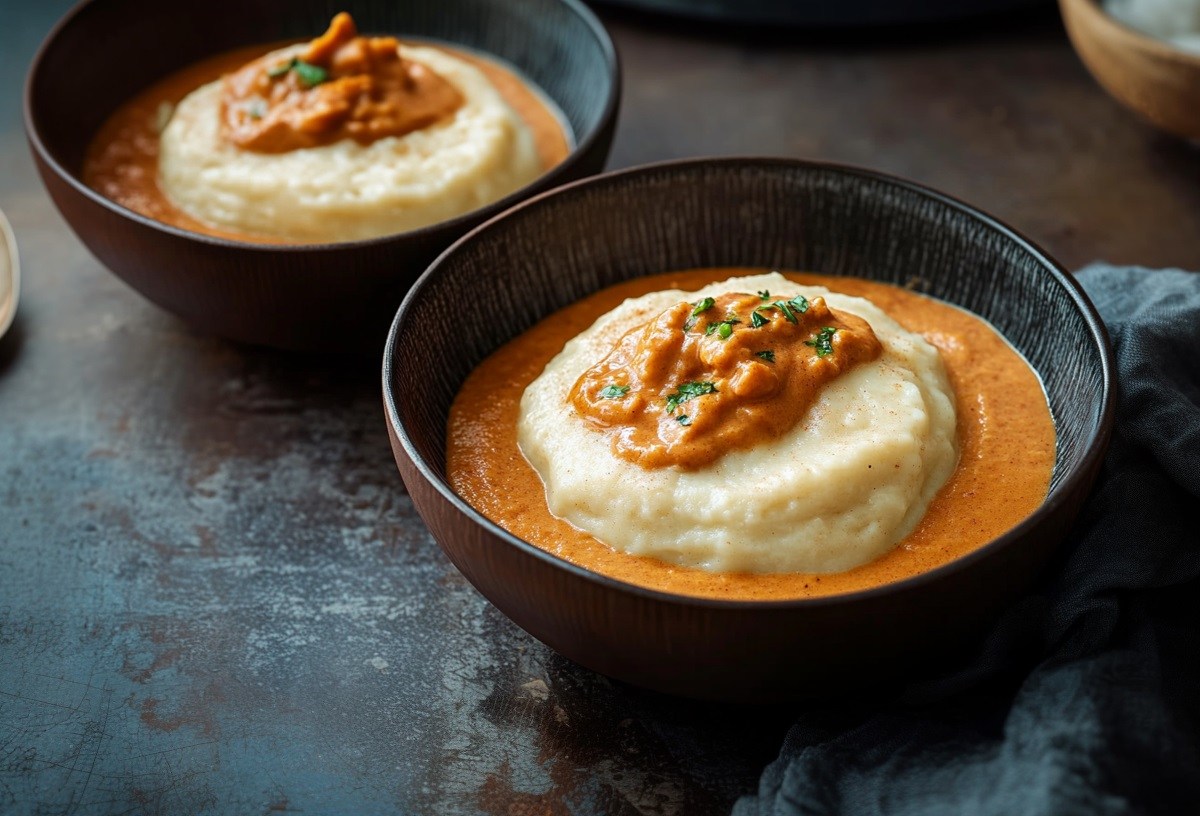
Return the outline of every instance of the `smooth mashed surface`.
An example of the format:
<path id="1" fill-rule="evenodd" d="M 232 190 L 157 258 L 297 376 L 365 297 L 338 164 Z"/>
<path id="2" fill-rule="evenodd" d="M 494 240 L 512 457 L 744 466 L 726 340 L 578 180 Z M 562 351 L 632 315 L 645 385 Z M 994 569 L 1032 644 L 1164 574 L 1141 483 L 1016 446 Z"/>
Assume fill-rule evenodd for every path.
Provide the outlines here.
<path id="1" fill-rule="evenodd" d="M 267 155 L 242 149 L 221 138 L 221 82 L 200 87 L 180 103 L 161 137 L 159 175 L 163 191 L 174 204 L 198 220 L 223 227 L 300 242 L 327 242 L 364 239 L 418 228 L 463 214 L 515 191 L 542 173 L 532 136 L 478 69 L 434 48 L 404 47 L 404 56 L 429 67 L 457 88 L 465 100 L 449 119 L 402 136 L 382 138 L 367 145 L 348 139 L 317 147 Z M 295 54 L 286 49 L 273 55 L 283 61 Z"/>
<path id="2" fill-rule="evenodd" d="M 1054 427 L 1040 381 L 1030 367 L 986 322 L 958 308 L 894 286 L 863 280 L 788 273 L 787 278 L 803 285 L 826 286 L 843 294 L 866 298 L 940 350 L 957 404 L 960 462 L 913 531 L 896 546 L 867 564 L 839 573 L 716 573 L 616 551 L 548 511 L 540 478 L 517 447 L 517 426 L 522 392 L 571 339 L 626 299 L 665 289 L 693 290 L 736 274 L 754 274 L 759 270 L 703 269 L 634 279 L 594 294 L 554 314 L 490 355 L 466 380 L 452 408 L 447 431 L 447 466 L 450 484 L 467 502 L 514 534 L 551 553 L 593 571 L 629 583 L 678 594 L 725 599 L 766 600 L 822 596 L 866 589 L 920 574 L 973 551 L 1019 523 L 1039 506 L 1047 492 L 1055 455 Z"/>
<path id="3" fill-rule="evenodd" d="M 165 196 L 159 178 L 160 135 L 178 102 L 201 86 L 216 82 L 266 54 L 304 47 L 300 44 L 289 46 L 260 45 L 216 55 L 163 78 L 118 108 L 101 128 L 89 146 L 82 170 L 84 182 L 102 195 L 142 215 L 187 230 L 233 240 L 263 243 L 283 243 L 304 241 L 277 234 L 210 222 L 184 211 Z M 533 136 L 541 173 L 563 161 L 571 149 L 571 134 L 564 120 L 539 91 L 510 68 L 492 58 L 441 45 L 421 46 L 478 69 Z M 328 240 L 350 240 L 342 235 Z"/>
<path id="4" fill-rule="evenodd" d="M 840 572 L 875 559 L 911 531 L 957 462 L 954 406 L 950 386 L 935 348 L 906 330 L 868 301 L 796 284 L 775 274 L 728 279 L 691 293 L 670 289 L 627 301 L 570 341 L 523 393 L 518 424 L 519 447 L 543 480 L 549 511 L 619 551 L 716 572 Z M 783 298 L 825 299 L 833 308 L 866 319 L 884 347 L 879 358 L 865 361 L 824 385 L 802 420 L 781 435 L 746 449 L 729 451 L 701 469 L 644 468 L 612 453 L 609 437 L 596 431 L 577 413 L 569 395 L 577 379 L 611 350 L 622 336 L 676 304 L 734 292 L 761 291 Z M 743 326 L 738 333 L 750 337 L 756 330 Z M 728 347 L 712 337 L 705 339 L 718 348 Z"/>

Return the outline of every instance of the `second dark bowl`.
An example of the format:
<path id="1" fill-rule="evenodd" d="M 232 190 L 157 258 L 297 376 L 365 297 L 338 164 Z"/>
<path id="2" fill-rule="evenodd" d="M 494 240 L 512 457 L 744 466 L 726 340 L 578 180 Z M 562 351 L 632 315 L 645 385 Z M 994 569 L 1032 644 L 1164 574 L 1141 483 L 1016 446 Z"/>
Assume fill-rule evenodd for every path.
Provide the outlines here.
<path id="1" fill-rule="evenodd" d="M 909 182 L 859 169 L 779 159 L 725 159 L 666 163 L 593 178 L 527 201 L 464 237 L 438 259 L 412 289 L 396 317 L 384 356 L 384 397 L 395 458 L 414 503 L 449 558 L 492 603 L 534 636 L 583 666 L 644 687 L 701 698 L 753 702 L 817 694 L 924 668 L 928 659 L 957 645 L 1031 582 L 1071 523 L 1098 471 L 1113 423 L 1112 359 L 1102 323 L 1076 281 L 1038 248 L 979 210 Z M 981 315 L 998 328 L 1042 376 L 1058 431 L 1057 457 L 1049 494 L 1040 508 L 1012 530 L 970 554 L 920 576 L 859 592 L 814 599 L 762 602 L 708 600 L 643 589 L 581 569 L 510 534 L 469 506 L 449 487 L 445 466 L 446 425 L 450 404 L 467 374 L 489 353 L 553 311 L 604 287 L 633 277 L 678 269 L 726 266 L 806 270 L 908 285 Z"/>
<path id="2" fill-rule="evenodd" d="M 295 349 L 336 350 L 377 348 L 405 291 L 435 256 L 465 232 L 524 197 L 602 170 L 611 145 L 620 93 L 620 73 L 615 50 L 602 25 L 579 0 L 305 0 L 207 0 L 203 3 L 165 3 L 160 0 L 92 0 L 82 3 L 54 28 L 32 63 L 25 90 L 25 126 L 41 177 L 58 209 L 91 252 L 112 271 L 153 302 L 207 332 L 242 341 Z M 499 201 L 462 216 L 421 229 L 370 240 L 319 245 L 272 246 L 223 240 L 171 227 L 127 210 L 86 187 L 79 176 L 87 144 L 114 109 L 152 82 L 205 57 L 248 45 L 311 37 L 324 30 L 335 12 L 351 12 L 362 31 L 439 40 L 502 58 L 536 83 L 563 110 L 578 143 L 568 159 L 528 186 Z"/>

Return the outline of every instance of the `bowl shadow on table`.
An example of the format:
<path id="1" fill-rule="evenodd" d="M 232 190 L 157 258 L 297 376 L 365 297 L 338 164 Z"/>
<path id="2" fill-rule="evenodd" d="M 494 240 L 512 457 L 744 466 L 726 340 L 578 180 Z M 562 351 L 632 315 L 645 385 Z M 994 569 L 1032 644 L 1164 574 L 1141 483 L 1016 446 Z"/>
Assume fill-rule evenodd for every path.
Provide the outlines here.
<path id="1" fill-rule="evenodd" d="M 532 726 L 535 730 L 535 744 L 551 779 L 552 788 L 538 796 L 538 803 L 572 801 L 590 791 L 602 813 L 642 813 L 644 793 L 629 777 L 641 776 L 674 782 L 681 813 L 725 813 L 736 797 L 752 791 L 763 767 L 776 756 L 787 729 L 799 710 L 795 706 L 713 704 L 646 691 L 601 676 L 549 651 L 545 654 L 543 699 L 522 692 L 523 686 L 500 682 L 478 711 L 505 732 Z M 485 812 L 509 812 L 523 798 L 501 779 L 491 781 L 479 794 Z M 536 804 L 525 798 L 524 805 Z"/>
<path id="2" fill-rule="evenodd" d="M 160 348 L 125 348 L 114 356 L 114 377 L 140 377 L 148 366 L 168 365 L 173 371 L 189 372 L 151 393 L 152 411 L 175 418 L 175 436 L 191 469 L 219 468 L 227 461 L 267 463 L 285 455 L 300 455 L 314 477 L 334 481 L 340 489 L 353 490 L 350 478 L 366 478 L 391 488 L 394 465 L 388 454 L 386 431 L 379 419 L 378 355 L 300 354 L 220 339 L 191 328 L 177 318 L 146 307 L 139 331 Z"/>
<path id="3" fill-rule="evenodd" d="M 644 813 L 636 796 L 610 779 L 641 774 L 662 780 L 675 780 L 682 813 L 725 813 L 736 798 L 755 792 L 764 768 L 776 758 L 786 737 L 813 746 L 840 737 L 875 715 L 954 719 L 964 707 L 970 710 L 975 728 L 999 737 L 1004 727 L 1003 715 L 1031 665 L 1040 659 L 1035 638 L 995 638 L 982 653 L 976 644 L 951 650 L 902 682 L 866 677 L 860 687 L 847 686 L 818 700 L 778 703 L 701 701 L 658 693 L 604 677 L 546 649 L 544 653 L 544 686 L 521 685 L 524 676 L 497 682 L 478 710 L 505 732 L 534 727 L 536 748 L 551 776 L 552 788 L 536 797 L 516 791 L 504 775 L 490 778 L 478 795 L 484 812 L 512 812 L 517 805 L 533 812 L 548 802 L 574 801 L 587 786 L 602 800 L 600 812 L 626 814 Z M 496 663 L 511 672 L 516 664 L 510 657 Z M 1042 604 L 1036 592 L 1022 604 Z M 1050 572 L 1057 570 L 1061 556 L 1054 556 Z M 500 632 L 515 627 L 499 620 Z M 554 715 L 538 710 L 553 707 Z"/>
<path id="4" fill-rule="evenodd" d="M 580 795 L 581 777 L 642 774 L 677 780 L 684 813 L 725 812 L 736 798 L 754 792 L 764 767 L 774 760 L 790 732 L 808 745 L 837 737 L 880 712 L 907 713 L 926 710 L 922 684 L 881 683 L 871 689 L 848 689 L 818 701 L 783 703 L 719 703 L 698 701 L 645 690 L 600 676 L 556 654 L 548 653 L 545 663 L 546 701 L 520 693 L 523 687 L 499 684 L 480 707 L 480 712 L 504 731 L 534 726 L 539 756 L 554 758 L 547 765 L 554 786 L 537 801 L 564 801 Z M 984 699 L 1009 700 L 1019 684 L 1016 680 L 1028 660 L 1014 660 L 1010 671 L 997 672 L 956 684 L 940 683 L 936 677 L 926 678 L 940 701 L 967 689 L 970 694 L 956 698 L 972 706 Z M 486 812 L 507 812 L 515 802 L 528 806 L 536 803 L 512 790 L 503 779 L 494 779 L 479 793 Z M 602 812 L 637 813 L 637 803 L 610 791 L 623 807 L 607 807 Z M 950 672 L 972 661 L 974 652 L 962 652 L 954 662 L 936 667 Z M 976 718 L 976 727 L 999 734 L 1004 723 Z M 953 716 L 957 705 L 950 699 L 939 716 Z M 560 713 L 551 716 L 537 711 L 548 704 Z"/>
<path id="5" fill-rule="evenodd" d="M 21 312 L 18 310 L 6 333 L 0 339 L 0 376 L 4 375 L 15 363 L 25 340 L 25 331 Z"/>
<path id="6" fill-rule="evenodd" d="M 1168 134 L 1153 128 L 1147 124 L 1147 161 L 1155 171 L 1161 171 L 1155 174 L 1170 185 L 1177 195 L 1191 203 L 1194 210 L 1200 212 L 1200 183 L 1196 183 L 1200 176 L 1200 141 L 1190 142 Z"/>

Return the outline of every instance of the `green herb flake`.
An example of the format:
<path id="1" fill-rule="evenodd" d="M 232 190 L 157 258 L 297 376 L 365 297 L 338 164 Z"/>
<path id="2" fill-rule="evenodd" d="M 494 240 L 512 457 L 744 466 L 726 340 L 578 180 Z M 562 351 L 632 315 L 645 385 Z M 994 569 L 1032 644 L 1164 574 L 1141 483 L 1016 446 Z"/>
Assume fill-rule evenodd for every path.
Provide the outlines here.
<path id="1" fill-rule="evenodd" d="M 330 78 L 327 70 L 319 66 L 304 61 L 298 58 L 293 58 L 288 61 L 277 65 L 267 71 L 267 76 L 272 79 L 277 79 L 284 76 L 290 71 L 294 71 L 302 84 L 309 88 L 314 87 L 325 82 Z"/>
<path id="2" fill-rule="evenodd" d="M 707 297 L 696 303 L 691 315 L 692 317 L 696 317 L 715 306 L 715 300 L 711 297 Z"/>
<path id="3" fill-rule="evenodd" d="M 756 293 L 761 299 L 765 301 L 770 300 L 770 295 L 769 290 L 761 290 Z"/>
<path id="4" fill-rule="evenodd" d="M 765 350 L 763 351 L 755 352 L 755 356 L 760 358 L 770 363 L 775 363 L 776 359 L 775 354 L 773 350 Z"/>
<path id="5" fill-rule="evenodd" d="M 693 381 L 680 384 L 674 393 L 667 396 L 666 401 L 666 409 L 669 414 L 673 414 L 679 405 L 694 398 L 709 394 L 716 393 L 717 389 L 714 383 L 710 381 Z"/>
<path id="6" fill-rule="evenodd" d="M 805 345 L 812 347 L 816 350 L 818 357 L 824 357 L 833 353 L 832 342 L 833 335 L 836 333 L 837 329 L 832 327 L 823 327 L 815 336 L 813 340 L 805 341 Z"/>
<path id="7" fill-rule="evenodd" d="M 677 421 L 680 425 L 685 426 L 689 426 L 692 424 L 692 420 L 690 416 L 686 415 L 681 415 L 677 417 Z"/>
<path id="8" fill-rule="evenodd" d="M 787 321 L 793 324 L 797 324 L 798 321 L 789 302 L 780 300 L 775 302 L 773 305 L 781 311 Z"/>
<path id="9" fill-rule="evenodd" d="M 796 297 L 788 301 L 788 303 L 797 313 L 802 314 L 808 310 L 810 303 L 803 295 L 797 295 Z"/>
<path id="10" fill-rule="evenodd" d="M 301 60 L 297 60 L 293 68 L 297 76 L 306 87 L 311 88 L 323 83 L 327 81 L 329 77 L 328 71 L 322 67 L 311 64 Z"/>
<path id="11" fill-rule="evenodd" d="M 630 390 L 632 386 L 626 385 L 608 385 L 599 392 L 599 397 L 605 399 L 618 399 L 624 397 Z"/>
<path id="12" fill-rule="evenodd" d="M 756 329 L 768 324 L 769 322 L 768 318 L 764 317 L 759 310 L 755 309 L 751 314 L 751 327 Z"/>
<path id="13" fill-rule="evenodd" d="M 743 322 L 734 313 L 728 313 L 722 321 L 714 323 L 710 322 L 706 327 L 705 336 L 710 336 L 715 333 L 723 340 L 727 339 L 731 336 L 733 329 L 733 325 Z"/>

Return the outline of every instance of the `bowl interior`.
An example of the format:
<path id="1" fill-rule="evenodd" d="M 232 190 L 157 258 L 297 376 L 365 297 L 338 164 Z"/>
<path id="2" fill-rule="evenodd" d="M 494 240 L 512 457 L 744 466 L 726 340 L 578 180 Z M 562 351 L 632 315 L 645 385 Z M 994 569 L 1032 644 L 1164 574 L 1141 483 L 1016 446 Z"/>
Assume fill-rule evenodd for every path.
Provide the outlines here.
<path id="1" fill-rule="evenodd" d="M 1200 69 L 1200 55 L 1178 46 L 1165 37 L 1140 28 L 1135 24 L 1111 13 L 1104 6 L 1103 0 L 1060 0 L 1060 7 L 1064 12 L 1071 11 L 1086 18 L 1089 26 L 1089 36 L 1110 40 L 1114 47 L 1136 49 L 1182 65 Z"/>
<path id="2" fill-rule="evenodd" d="M 610 42 L 591 13 L 575 0 L 405 0 L 292 0 L 208 0 L 203 3 L 164 3 L 159 0 L 92 0 L 79 6 L 48 40 L 35 63 L 28 90 L 29 124 L 54 162 L 69 175 L 77 178 L 88 142 L 116 107 L 155 81 L 200 59 L 243 46 L 312 37 L 324 30 L 335 13 L 349 11 L 365 33 L 389 33 L 445 41 L 501 58 L 542 89 L 561 109 L 578 143 L 587 140 L 616 102 L 615 61 Z"/>
<path id="3" fill-rule="evenodd" d="M 1108 408 L 1111 363 L 1103 327 L 1079 286 L 1048 257 L 1004 226 L 965 205 L 910 183 L 862 170 L 795 161 L 730 159 L 670 163 L 611 174 L 539 196 L 478 228 L 449 249 L 418 281 L 398 313 L 385 355 L 386 397 L 394 406 L 400 440 L 440 491 L 449 494 L 444 457 L 446 420 L 451 402 L 465 377 L 487 354 L 549 313 L 603 287 L 637 276 L 692 267 L 753 266 L 863 277 L 913 288 L 986 317 L 1030 362 L 1043 379 L 1058 431 L 1058 450 L 1048 503 L 1096 450 Z"/>

